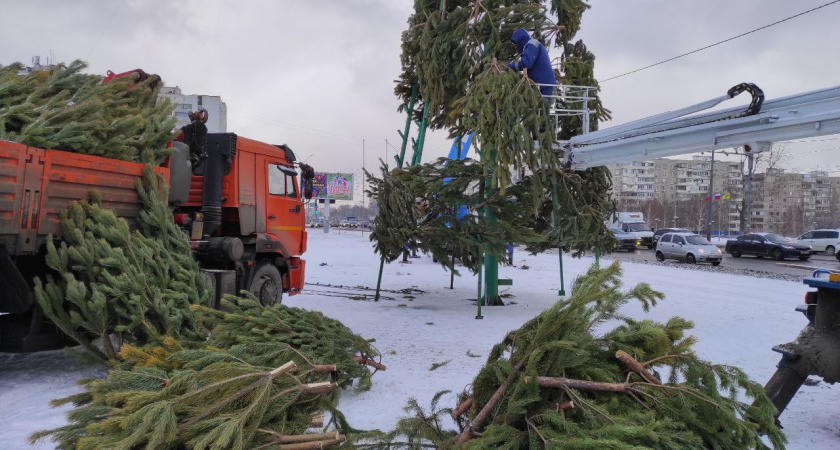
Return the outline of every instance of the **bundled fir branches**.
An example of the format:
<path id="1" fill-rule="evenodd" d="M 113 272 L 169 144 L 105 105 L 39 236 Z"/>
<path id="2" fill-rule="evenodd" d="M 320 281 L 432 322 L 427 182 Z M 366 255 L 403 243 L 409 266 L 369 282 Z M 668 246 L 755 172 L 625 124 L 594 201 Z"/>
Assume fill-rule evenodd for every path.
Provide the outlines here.
<path id="1" fill-rule="evenodd" d="M 401 111 L 409 107 L 412 92 L 418 92 L 412 113 L 418 121 L 424 113 L 429 127 L 447 129 L 454 138 L 474 131 L 473 146 L 479 156 L 472 172 L 459 174 L 454 170 L 463 166 L 450 162 L 445 171 L 449 179 L 467 179 L 472 189 L 458 191 L 430 181 L 428 175 L 441 172 L 442 162 L 423 163 L 420 169 L 388 173 L 384 166 L 381 177 L 370 176 L 373 185 L 370 191 L 380 208 L 371 239 L 376 241 L 376 249 L 388 261 L 396 259 L 406 245 L 430 252 L 447 267 L 452 267 L 446 254 L 455 251 L 472 271 L 485 243 L 489 252 L 501 257 L 508 242 L 523 243 L 533 252 L 554 248 L 572 249 L 576 256 L 593 249 L 609 253 L 616 243 L 604 225 L 616 209 L 608 194 L 612 184 L 609 171 L 601 167 L 577 172 L 559 166 L 552 143 L 582 133 L 583 125 L 579 116 L 559 117 L 556 122 L 549 114 L 549 103 L 527 77 L 508 70 L 506 62 L 519 56 L 510 38 L 516 28 L 523 27 L 539 40 L 562 49 L 561 70 L 557 73 L 560 84 L 598 87 L 594 74 L 594 56 L 581 41 L 572 41 L 580 26 L 582 13 L 590 7 L 584 0 L 520 1 L 446 1 L 418 0 L 402 39 L 402 72 L 394 92 L 402 102 Z M 596 91 L 587 106 L 593 111 L 589 128 L 597 131 L 598 121 L 610 118 Z M 505 211 L 489 211 L 457 220 L 453 217 L 460 206 L 492 205 Z M 410 174 L 419 177 L 416 184 L 407 179 Z M 581 103 L 560 106 L 582 109 Z"/>
<path id="2" fill-rule="evenodd" d="M 130 161 L 159 164 L 169 155 L 165 145 L 171 140 L 175 120 L 172 114 L 173 107 L 168 100 L 159 101 L 157 95 L 163 84 L 158 76 L 153 76 L 129 88 L 136 80 L 132 76 L 118 78 L 106 84 L 101 83 L 102 77 L 81 73 L 87 64 L 77 60 L 68 66 L 60 65 L 48 71 L 34 71 L 28 74 L 21 74 L 24 65 L 18 63 L 0 67 L 0 139 L 15 141 L 36 147 L 62 150 Z"/>
<path id="3" fill-rule="evenodd" d="M 38 303 L 45 314 L 64 332 L 82 345 L 95 356 L 103 360 L 116 359 L 118 350 L 109 338 L 113 334 L 119 335 L 119 341 L 139 344 L 158 343 L 166 336 L 186 337 L 195 336 L 195 319 L 190 309 L 191 305 L 203 303 L 207 300 L 207 289 L 197 263 L 192 257 L 187 237 L 175 224 L 167 205 L 168 191 L 164 179 L 147 166 L 136 186 L 144 206 L 139 218 L 140 230 L 132 231 L 127 222 L 108 209 L 104 209 L 95 191 L 89 201 L 73 204 L 61 214 L 63 242 L 56 246 L 48 239 L 47 266 L 59 274 L 58 280 L 49 275 L 45 281 L 36 280 L 35 292 Z M 104 353 L 91 341 L 97 338 L 103 343 Z"/>
<path id="4" fill-rule="evenodd" d="M 640 301 L 646 311 L 663 297 L 644 283 L 622 293 L 618 262 L 602 270 L 593 269 L 575 281 L 571 297 L 553 306 L 508 335 L 492 349 L 486 363 L 472 383 L 471 390 L 461 394 L 458 408 L 439 410 L 433 401 L 432 412 L 425 412 L 415 401 L 409 404 L 410 417 L 402 419 L 393 433 L 364 441 L 363 448 L 417 448 L 430 445 L 440 448 L 545 448 L 558 449 L 603 448 L 626 449 L 644 448 L 663 449 L 739 449 L 768 448 L 758 433 L 762 431 L 773 448 L 783 448 L 785 440 L 774 420 L 775 409 L 761 387 L 737 367 L 712 364 L 697 358 L 692 349 L 696 339 L 686 334 L 693 324 L 678 316 L 664 323 L 626 318 L 618 310 L 630 300 Z M 459 433 L 442 428 L 440 416 L 451 412 L 459 424 Z"/>
<path id="5" fill-rule="evenodd" d="M 484 178 L 482 165 L 471 159 L 456 161 L 440 159 L 434 163 L 415 166 L 404 170 L 384 171 L 383 178 L 371 178 L 369 193 L 378 198 L 388 198 L 385 204 L 399 209 L 376 215 L 371 239 L 375 241 L 375 249 L 389 261 L 398 258 L 405 245 L 430 252 L 437 261 L 447 268 L 453 268 L 453 257 L 458 257 L 463 265 L 471 271 L 477 270 L 477 256 L 486 244 L 501 258 L 508 243 L 514 241 L 536 244 L 542 240 L 530 227 L 533 217 L 533 198 L 527 184 L 515 185 L 486 199 L 481 195 Z M 489 224 L 478 212 L 485 206 L 496 216 L 505 219 L 494 225 Z M 465 217 L 457 217 L 466 211 Z"/>
<path id="6" fill-rule="evenodd" d="M 548 102 L 542 97 L 538 88 L 532 81 L 513 72 L 494 60 L 488 70 L 478 76 L 465 97 L 454 104 L 463 108 L 463 127 L 452 128 L 455 134 L 460 135 L 475 132 L 473 145 L 482 149 L 481 160 L 491 179 L 490 187 L 499 189 L 503 192 L 512 183 L 513 171 L 519 172 L 525 169 L 535 174 L 551 173 L 556 164 L 556 156 L 551 148 L 554 140 L 554 131 L 548 112 Z M 537 195 L 545 191 L 545 184 L 539 175 L 531 183 Z"/>
<path id="7" fill-rule="evenodd" d="M 500 258 L 505 254 L 508 243 L 517 241 L 534 253 L 563 246 L 579 255 L 593 247 L 607 252 L 614 248 L 615 240 L 603 227 L 615 205 L 599 193 L 610 187 L 609 171 L 602 167 L 579 172 L 545 171 L 524 178 L 504 191 L 498 190 L 489 195 L 484 194 L 484 168 L 478 161 L 468 158 L 461 161 L 439 160 L 401 170 L 395 169 L 389 172 L 383 168 L 381 178 L 369 175 L 369 194 L 380 200 L 380 212 L 375 219 L 371 239 L 375 244 L 375 250 L 389 262 L 398 258 L 406 247 L 428 252 L 446 268 L 452 269 L 454 256 L 471 272 L 477 270 L 477 255 L 486 250 Z M 554 183 L 560 194 L 557 202 L 552 202 L 551 189 L 545 191 L 540 176 Z M 482 213 L 484 206 L 498 220 L 491 224 Z M 553 221 L 552 208 L 556 208 L 558 221 Z"/>

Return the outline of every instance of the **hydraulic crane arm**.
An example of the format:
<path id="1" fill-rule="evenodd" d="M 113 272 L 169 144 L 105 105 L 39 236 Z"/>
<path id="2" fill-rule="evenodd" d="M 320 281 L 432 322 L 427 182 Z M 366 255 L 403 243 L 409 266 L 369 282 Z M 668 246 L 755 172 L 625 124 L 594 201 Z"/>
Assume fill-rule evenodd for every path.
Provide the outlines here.
<path id="1" fill-rule="evenodd" d="M 840 86 L 765 101 L 761 90 L 754 85 L 745 83 L 733 87 L 726 95 L 675 111 L 668 112 L 615 127 L 577 136 L 561 144 L 566 165 L 578 169 L 624 162 L 659 158 L 712 150 L 745 146 L 746 151 L 757 152 L 768 150 L 771 142 L 808 138 L 840 133 Z M 694 114 L 710 108 L 745 91 L 752 95 L 752 101 L 747 108 L 735 108 L 702 114 Z"/>

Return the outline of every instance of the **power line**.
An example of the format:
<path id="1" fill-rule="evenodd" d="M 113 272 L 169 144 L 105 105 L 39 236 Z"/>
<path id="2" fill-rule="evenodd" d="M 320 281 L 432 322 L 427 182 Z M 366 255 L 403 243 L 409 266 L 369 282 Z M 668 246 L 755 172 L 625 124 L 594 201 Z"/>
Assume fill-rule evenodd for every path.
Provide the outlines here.
<path id="1" fill-rule="evenodd" d="M 694 50 L 662 61 L 609 78 L 599 81 L 602 83 L 632 74 L 693 54 L 716 46 L 739 38 L 790 20 L 804 15 L 839 2 L 840 0 L 835 0 L 819 6 L 761 27 L 749 31 L 741 34 Z"/>
<path id="2" fill-rule="evenodd" d="M 104 34 L 109 27 L 114 18 L 118 11 L 122 8 L 125 3 L 125 0 L 122 0 L 118 5 L 111 15 L 103 28 L 100 33 L 92 48 L 87 56 L 86 61 L 90 62 L 90 58 L 96 48 L 104 35 Z"/>

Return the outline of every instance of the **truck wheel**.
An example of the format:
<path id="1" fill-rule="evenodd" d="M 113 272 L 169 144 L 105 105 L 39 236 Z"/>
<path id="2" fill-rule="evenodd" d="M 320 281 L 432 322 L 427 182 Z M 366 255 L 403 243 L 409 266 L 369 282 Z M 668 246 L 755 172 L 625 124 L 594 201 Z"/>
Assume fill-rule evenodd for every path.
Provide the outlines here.
<path id="1" fill-rule="evenodd" d="M 694 264 L 696 263 L 696 259 L 694 255 L 689 253 L 689 254 L 686 255 L 686 263 L 690 264 Z"/>
<path id="2" fill-rule="evenodd" d="M 655 244 L 650 244 L 652 245 L 647 245 L 648 250 L 649 249 L 653 249 L 655 248 Z"/>
<path id="3" fill-rule="evenodd" d="M 738 258 L 741 257 L 742 253 L 739 247 L 732 247 L 729 252 L 734 258 Z"/>
<path id="4" fill-rule="evenodd" d="M 772 255 L 773 259 L 779 261 L 783 260 L 784 258 L 783 252 L 779 249 L 778 248 L 773 250 Z"/>
<path id="5" fill-rule="evenodd" d="M 825 253 L 830 256 L 833 256 L 835 253 L 835 247 L 833 246 L 827 246 L 825 250 Z"/>
<path id="6" fill-rule="evenodd" d="M 657 261 L 662 262 L 665 260 L 664 254 L 660 251 L 657 251 L 655 255 Z"/>
<path id="7" fill-rule="evenodd" d="M 282 302 L 283 286 L 282 277 L 276 266 L 270 262 L 266 261 L 260 264 L 257 268 L 250 284 L 249 290 L 259 301 L 264 306 L 273 306 Z"/>

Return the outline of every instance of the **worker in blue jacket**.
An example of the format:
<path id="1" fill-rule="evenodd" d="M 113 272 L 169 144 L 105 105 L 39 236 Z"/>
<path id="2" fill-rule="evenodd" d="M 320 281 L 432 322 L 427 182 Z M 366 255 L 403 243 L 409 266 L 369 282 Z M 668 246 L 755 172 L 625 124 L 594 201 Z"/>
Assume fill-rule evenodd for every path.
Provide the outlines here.
<path id="1" fill-rule="evenodd" d="M 547 49 L 543 44 L 536 39 L 531 37 L 529 33 L 523 28 L 518 28 L 513 32 L 511 40 L 516 45 L 521 57 L 519 61 L 511 62 L 508 67 L 519 72 L 524 68 L 528 69 L 527 73 L 529 78 L 536 83 L 553 85 L 557 84 L 555 74 L 551 64 Z M 541 86 L 540 90 L 543 96 L 546 97 L 552 94 L 552 86 Z"/>

